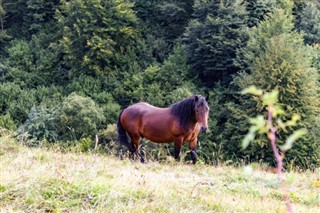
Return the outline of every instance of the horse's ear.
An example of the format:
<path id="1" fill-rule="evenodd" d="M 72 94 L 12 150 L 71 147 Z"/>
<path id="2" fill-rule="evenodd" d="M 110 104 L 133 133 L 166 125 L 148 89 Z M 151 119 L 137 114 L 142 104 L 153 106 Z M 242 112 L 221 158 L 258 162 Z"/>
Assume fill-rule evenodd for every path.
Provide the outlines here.
<path id="1" fill-rule="evenodd" d="M 207 103 L 209 99 L 209 95 L 207 95 L 205 99 L 206 101 Z"/>
<path id="2" fill-rule="evenodd" d="M 199 98 L 198 95 L 195 95 L 195 102 L 197 102 Z"/>

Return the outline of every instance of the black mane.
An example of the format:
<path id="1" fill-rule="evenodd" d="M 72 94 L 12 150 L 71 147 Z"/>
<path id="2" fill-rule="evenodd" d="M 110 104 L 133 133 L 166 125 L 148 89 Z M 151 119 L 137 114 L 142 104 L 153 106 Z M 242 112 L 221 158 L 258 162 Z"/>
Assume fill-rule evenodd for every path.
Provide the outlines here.
<path id="1" fill-rule="evenodd" d="M 180 120 L 180 126 L 184 126 L 187 122 L 193 119 L 196 119 L 194 118 L 195 114 L 195 109 L 194 111 L 195 105 L 195 100 L 194 96 L 189 97 L 181 101 L 170 106 L 171 112 L 173 115 L 177 116 Z"/>

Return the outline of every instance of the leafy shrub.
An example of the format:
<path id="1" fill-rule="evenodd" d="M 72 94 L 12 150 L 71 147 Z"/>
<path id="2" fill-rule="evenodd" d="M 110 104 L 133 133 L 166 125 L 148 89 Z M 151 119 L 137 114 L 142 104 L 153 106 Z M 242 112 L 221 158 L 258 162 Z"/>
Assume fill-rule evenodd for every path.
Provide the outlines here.
<path id="1" fill-rule="evenodd" d="M 98 127 L 103 121 L 104 123 L 105 118 L 101 109 L 95 103 L 92 99 L 88 97 L 84 97 L 80 96 L 75 93 L 72 93 L 64 99 L 61 106 L 59 118 L 61 123 L 62 132 L 65 137 L 73 139 L 79 139 L 84 136 L 94 136 L 97 132 Z"/>
<path id="2" fill-rule="evenodd" d="M 73 78 L 66 88 L 66 92 L 69 93 L 75 92 L 80 95 L 85 96 L 89 96 L 93 94 L 98 93 L 101 91 L 101 81 L 98 79 L 94 78 L 90 76 L 82 75 L 78 76 L 80 77 L 74 78 Z"/>
<path id="3" fill-rule="evenodd" d="M 8 130 L 16 130 L 16 125 L 14 121 L 12 119 L 10 115 L 11 114 L 7 114 L 3 115 L 0 115 L 0 129 L 3 128 L 4 128 Z"/>
<path id="4" fill-rule="evenodd" d="M 187 60 L 183 50 L 180 44 L 177 44 L 173 52 L 164 62 L 162 66 L 153 64 L 148 67 L 143 71 L 132 74 L 124 74 L 124 82 L 120 85 L 118 87 L 116 91 L 116 96 L 125 97 L 126 105 L 141 101 L 144 101 L 157 106 L 162 107 L 167 106 L 181 99 L 181 97 L 185 98 L 194 92 L 196 88 L 193 82 L 194 78 L 190 77 L 190 67 L 187 63 Z"/>
<path id="5" fill-rule="evenodd" d="M 102 125 L 115 123 L 117 121 L 119 114 L 120 110 L 120 106 L 114 99 L 111 93 L 107 92 L 99 92 L 101 93 L 97 93 L 93 94 L 93 97 L 92 97 L 95 101 L 100 107 L 103 112 L 103 114 L 105 118 L 105 122 L 102 123 Z M 100 126 L 100 128 L 104 128 L 104 126 Z"/>
<path id="6" fill-rule="evenodd" d="M 8 49 L 8 58 L 5 62 L 6 67 L 5 77 L 7 81 L 12 81 L 18 84 L 23 87 L 34 88 L 41 85 L 46 86 L 53 82 L 60 82 L 62 77 L 65 76 L 58 70 L 58 59 L 59 49 L 51 47 L 54 45 L 48 46 L 47 42 L 40 41 L 42 38 L 35 35 L 33 35 L 30 41 L 16 39 L 11 42 L 11 45 Z"/>
<path id="7" fill-rule="evenodd" d="M 35 91 L 33 90 L 23 90 L 21 86 L 17 84 L 11 82 L 7 82 L 5 83 L 1 83 L 0 86 L 0 114 L 6 114 L 8 113 L 17 124 L 19 124 L 23 123 L 26 119 L 32 106 L 36 105 L 35 95 Z"/>
<path id="8" fill-rule="evenodd" d="M 34 139 L 35 139 L 37 143 L 41 140 L 44 139 L 48 140 L 50 142 L 54 142 L 58 140 L 59 131 L 58 120 L 58 110 L 55 108 L 48 109 L 43 107 L 35 108 L 34 106 L 31 110 L 25 123 L 19 127 L 18 134 L 22 135 L 27 133 L 29 138 Z"/>
<path id="9" fill-rule="evenodd" d="M 115 124 L 109 124 L 106 129 L 103 129 L 99 134 L 99 144 L 102 149 L 108 153 L 110 153 L 114 154 L 119 153 L 119 151 L 120 147 L 118 142 L 117 125 Z"/>
<path id="10" fill-rule="evenodd" d="M 99 106 L 102 110 L 105 117 L 105 122 L 102 123 L 102 125 L 114 123 L 116 122 L 120 109 L 120 105 L 115 101 L 111 93 L 107 92 L 104 91 L 102 83 L 100 79 L 91 77 L 91 76 L 82 75 L 78 77 L 73 79 L 71 83 L 67 86 L 67 92 L 71 93 L 75 92 L 80 95 L 85 97 L 86 96 L 92 98 Z"/>
<path id="11" fill-rule="evenodd" d="M 104 129 L 100 132 L 100 136 L 103 141 L 107 143 L 111 142 L 114 141 L 112 142 L 118 141 L 117 126 L 116 124 L 109 124 L 106 129 Z"/>
<path id="12" fill-rule="evenodd" d="M 93 140 L 89 137 L 84 137 L 80 139 L 77 143 L 74 149 L 76 149 L 73 151 L 84 152 L 88 152 L 92 150 L 92 148 L 93 150 L 95 145 Z"/>

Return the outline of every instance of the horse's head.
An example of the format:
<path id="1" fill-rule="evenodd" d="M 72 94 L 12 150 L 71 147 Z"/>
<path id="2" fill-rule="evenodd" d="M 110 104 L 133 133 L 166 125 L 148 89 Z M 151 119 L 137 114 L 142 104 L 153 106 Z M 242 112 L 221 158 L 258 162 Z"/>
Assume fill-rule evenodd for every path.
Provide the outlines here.
<path id="1" fill-rule="evenodd" d="M 195 117 L 197 122 L 200 123 L 201 132 L 206 132 L 208 128 L 208 117 L 209 111 L 208 100 L 208 96 L 206 99 L 205 97 L 196 95 L 195 97 L 194 95 L 195 105 L 195 109 L 194 107 L 195 113 Z"/>

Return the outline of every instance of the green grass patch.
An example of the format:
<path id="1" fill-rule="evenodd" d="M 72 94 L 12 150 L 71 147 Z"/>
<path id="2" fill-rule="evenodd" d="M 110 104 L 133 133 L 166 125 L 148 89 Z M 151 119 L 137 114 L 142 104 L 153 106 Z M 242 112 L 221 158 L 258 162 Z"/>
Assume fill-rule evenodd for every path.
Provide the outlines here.
<path id="1" fill-rule="evenodd" d="M 228 166 L 210 166 L 202 164 L 191 165 L 173 161 L 165 161 L 161 163 L 151 162 L 144 164 L 127 160 L 121 160 L 113 156 L 107 156 L 102 154 L 65 152 L 35 148 L 28 148 L 17 145 L 18 149 L 12 149 L 0 158 L 1 169 L 0 184 L 0 212 L 267 212 L 280 212 L 285 211 L 285 204 L 282 199 L 282 191 L 278 189 L 278 181 L 276 175 L 257 165 L 251 170 L 242 167 L 236 168 Z M 296 212 L 317 212 L 320 206 L 319 188 L 311 183 L 318 178 L 319 170 L 304 173 L 285 173 L 289 194 Z"/>

